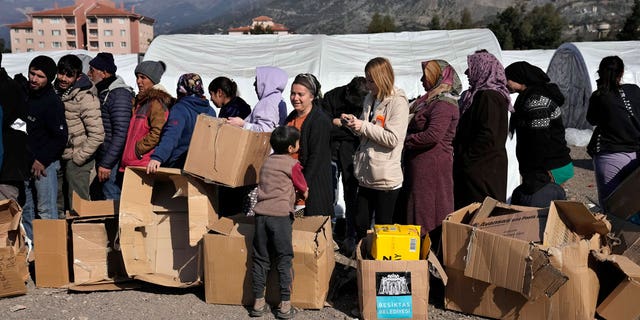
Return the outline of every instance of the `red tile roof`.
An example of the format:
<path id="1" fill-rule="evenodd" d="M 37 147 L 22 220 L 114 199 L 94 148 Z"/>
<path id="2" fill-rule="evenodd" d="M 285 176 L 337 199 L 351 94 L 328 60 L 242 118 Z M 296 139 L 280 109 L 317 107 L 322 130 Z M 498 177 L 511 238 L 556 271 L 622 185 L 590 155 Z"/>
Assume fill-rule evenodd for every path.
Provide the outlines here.
<path id="1" fill-rule="evenodd" d="M 86 16 L 101 16 L 122 17 L 126 17 L 143 18 L 146 20 L 150 20 L 152 23 L 156 21 L 151 18 L 147 17 L 118 8 L 98 4 L 92 8 L 87 12 L 86 11 Z"/>
<path id="2" fill-rule="evenodd" d="M 12 29 L 26 29 L 33 28 L 33 26 L 32 21 L 25 21 L 16 23 L 13 24 L 9 24 L 8 27 Z"/>
<path id="3" fill-rule="evenodd" d="M 289 28 L 282 24 L 274 23 L 274 25 L 270 28 L 274 31 L 289 31 Z"/>
<path id="4" fill-rule="evenodd" d="M 75 4 L 74 6 L 71 6 L 53 9 L 34 12 L 30 14 L 32 17 L 41 16 L 72 16 L 73 12 L 76 8 Z"/>
<path id="5" fill-rule="evenodd" d="M 251 29 L 251 27 L 247 26 L 242 26 L 244 27 L 230 28 L 229 27 L 228 32 L 249 32 Z"/>
<path id="6" fill-rule="evenodd" d="M 254 17 L 253 21 L 272 21 L 272 18 L 271 18 L 267 16 L 260 16 L 255 18 Z"/>

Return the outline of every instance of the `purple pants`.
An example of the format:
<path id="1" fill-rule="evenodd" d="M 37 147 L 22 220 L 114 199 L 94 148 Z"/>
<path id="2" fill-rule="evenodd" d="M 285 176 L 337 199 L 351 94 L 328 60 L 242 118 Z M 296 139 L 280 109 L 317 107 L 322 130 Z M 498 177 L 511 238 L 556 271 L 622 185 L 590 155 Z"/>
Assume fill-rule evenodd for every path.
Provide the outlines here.
<path id="1" fill-rule="evenodd" d="M 635 153 L 617 152 L 619 153 L 601 153 L 594 156 L 593 159 L 596 183 L 598 192 L 599 204 L 601 208 L 604 208 L 605 203 L 604 201 L 633 170 L 640 166 L 640 161 Z"/>

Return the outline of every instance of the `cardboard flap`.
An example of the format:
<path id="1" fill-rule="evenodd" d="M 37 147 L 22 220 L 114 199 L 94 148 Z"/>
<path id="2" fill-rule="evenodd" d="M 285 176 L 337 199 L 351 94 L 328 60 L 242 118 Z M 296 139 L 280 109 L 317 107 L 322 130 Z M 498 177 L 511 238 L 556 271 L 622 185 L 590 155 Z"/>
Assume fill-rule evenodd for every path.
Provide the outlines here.
<path id="1" fill-rule="evenodd" d="M 640 184 L 640 168 L 638 168 L 624 179 L 618 186 L 604 201 L 605 203 L 601 205 L 607 214 L 613 215 L 625 220 L 637 213 L 640 212 L 640 197 L 637 196 L 638 185 Z"/>
<path id="2" fill-rule="evenodd" d="M 26 294 L 27 289 L 25 282 L 20 274 L 16 255 L 12 247 L 0 247 L 0 297 L 12 296 L 17 295 Z"/>
<path id="3" fill-rule="evenodd" d="M 8 231 L 19 230 L 22 213 L 22 211 L 18 203 L 13 200 L 9 199 L 0 201 L 0 240 L 6 240 Z"/>
<path id="4" fill-rule="evenodd" d="M 585 237 L 589 237 L 595 234 L 606 235 L 610 232 L 610 226 L 604 221 L 596 218 L 583 203 L 572 201 L 553 201 L 550 208 L 546 227 L 545 228 L 543 243 L 546 246 L 560 246 L 572 242 L 577 242 Z"/>
<path id="5" fill-rule="evenodd" d="M 73 190 L 72 201 L 73 208 L 67 212 L 66 219 L 74 219 L 88 217 L 105 217 L 118 215 L 119 201 L 111 200 L 102 200 L 92 201 L 83 199 Z"/>
<path id="6" fill-rule="evenodd" d="M 469 225 L 475 226 L 482 223 L 485 219 L 489 217 L 491 213 L 499 202 L 491 197 L 485 197 L 485 198 L 480 207 L 474 215 L 469 223 Z"/>
<path id="7" fill-rule="evenodd" d="M 547 253 L 535 247 L 531 252 L 529 259 L 530 263 L 525 276 L 525 290 L 524 295 L 527 297 L 536 298 L 544 296 L 549 297 L 553 296 L 568 280 L 568 277 L 558 269 L 552 265 Z"/>
<path id="8" fill-rule="evenodd" d="M 427 254 L 427 259 L 431 265 L 432 265 L 434 270 L 430 270 L 431 274 L 432 273 L 436 272 L 438 277 L 442 280 L 443 284 L 446 286 L 448 281 L 448 277 L 444 269 L 435 255 L 432 251 L 429 251 L 428 256 Z"/>

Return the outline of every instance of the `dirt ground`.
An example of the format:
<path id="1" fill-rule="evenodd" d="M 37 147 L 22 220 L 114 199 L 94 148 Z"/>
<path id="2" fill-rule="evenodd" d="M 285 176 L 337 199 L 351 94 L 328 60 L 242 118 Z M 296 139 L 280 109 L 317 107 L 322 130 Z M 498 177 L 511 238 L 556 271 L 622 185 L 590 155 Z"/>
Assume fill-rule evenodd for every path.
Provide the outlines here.
<path id="1" fill-rule="evenodd" d="M 204 287 L 186 289 L 174 289 L 145 284 L 140 289 L 112 292 L 74 293 L 59 289 L 35 288 L 33 281 L 28 282 L 28 295 L 0 299 L 0 319 L 71 319 L 78 320 L 103 319 L 248 319 L 248 312 L 244 307 L 206 304 L 204 300 Z M 575 177 L 568 181 L 565 186 L 568 198 L 590 204 L 598 198 L 594 182 L 592 163 L 584 148 L 572 147 L 572 155 L 575 167 Z M 354 319 L 354 312 L 358 309 L 357 294 L 357 286 L 354 279 L 346 282 L 336 293 L 333 298 L 333 307 L 327 307 L 321 310 L 305 310 L 298 313 L 295 319 Z M 445 310 L 442 306 L 442 289 L 437 284 L 433 284 L 429 313 L 431 319 L 483 319 L 478 317 Z M 344 266 L 336 263 L 336 268 L 341 268 L 344 274 L 355 273 L 353 269 L 344 270 Z M 274 319 L 274 314 L 269 314 L 263 319 Z"/>

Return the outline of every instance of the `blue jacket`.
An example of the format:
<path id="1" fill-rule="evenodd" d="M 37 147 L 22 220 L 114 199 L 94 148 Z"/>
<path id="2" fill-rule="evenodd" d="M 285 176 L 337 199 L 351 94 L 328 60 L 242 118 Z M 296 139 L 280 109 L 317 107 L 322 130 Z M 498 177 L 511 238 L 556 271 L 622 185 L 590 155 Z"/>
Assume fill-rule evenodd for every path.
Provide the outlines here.
<path id="1" fill-rule="evenodd" d="M 113 168 L 116 164 L 121 159 L 132 114 L 134 93 L 132 89 L 119 77 L 114 76 L 103 80 L 96 84 L 101 106 L 102 119 L 104 130 L 104 141 L 97 151 L 97 166 L 109 169 Z"/>
<path id="2" fill-rule="evenodd" d="M 187 96 L 179 99 L 170 110 L 168 119 L 163 129 L 159 143 L 152 155 L 151 159 L 159 161 L 163 167 L 183 168 L 191 139 L 195 126 L 197 116 L 202 113 L 215 117 L 216 115 L 214 109 L 210 107 L 208 100 L 195 96 Z"/>
<path id="3" fill-rule="evenodd" d="M 64 105 L 55 92 L 52 85 L 48 84 L 45 88 L 37 91 L 30 91 L 27 103 L 27 122 L 29 164 L 33 164 L 33 160 L 38 160 L 43 166 L 48 167 L 53 162 L 60 159 L 68 138 L 68 133 L 65 115 L 65 110 Z"/>

